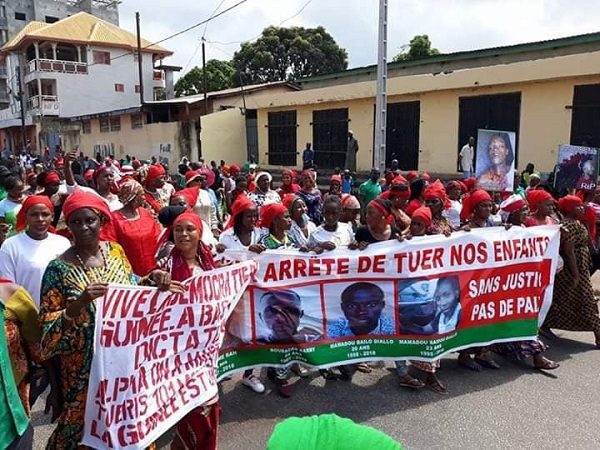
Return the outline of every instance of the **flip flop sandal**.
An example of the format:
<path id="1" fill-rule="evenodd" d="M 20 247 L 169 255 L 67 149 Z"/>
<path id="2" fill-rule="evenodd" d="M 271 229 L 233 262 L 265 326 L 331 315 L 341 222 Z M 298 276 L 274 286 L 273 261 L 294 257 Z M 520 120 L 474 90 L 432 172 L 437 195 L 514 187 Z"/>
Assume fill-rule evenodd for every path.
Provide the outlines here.
<path id="1" fill-rule="evenodd" d="M 326 380 L 331 380 L 329 381 L 337 380 L 338 378 L 338 376 L 336 374 L 329 370 L 325 369 L 319 369 L 319 372 L 322 377 Z"/>
<path id="2" fill-rule="evenodd" d="M 399 386 L 414 389 L 420 389 L 425 387 L 425 383 L 422 382 L 422 381 L 415 378 L 405 377 L 404 377 L 399 380 Z"/>
<path id="3" fill-rule="evenodd" d="M 476 361 L 475 361 L 471 359 L 467 360 L 458 360 L 458 364 L 462 367 L 470 370 L 475 372 L 479 372 L 483 369 L 481 365 Z"/>
<path id="4" fill-rule="evenodd" d="M 485 359 L 475 358 L 475 362 L 481 366 L 489 369 L 493 369 L 496 370 L 501 368 L 501 367 L 496 361 L 492 360 Z"/>
<path id="5" fill-rule="evenodd" d="M 364 373 L 370 373 L 372 372 L 372 368 L 366 363 L 358 363 L 356 367 L 357 371 Z"/>
<path id="6" fill-rule="evenodd" d="M 554 361 L 548 360 L 546 359 L 543 364 L 539 365 L 535 365 L 534 368 L 537 370 L 554 370 L 560 367 L 560 364 Z"/>
<path id="7" fill-rule="evenodd" d="M 443 385 L 438 381 L 432 381 L 434 382 L 430 382 L 426 383 L 426 387 L 436 393 L 442 395 L 448 395 L 448 391 L 447 387 Z"/>

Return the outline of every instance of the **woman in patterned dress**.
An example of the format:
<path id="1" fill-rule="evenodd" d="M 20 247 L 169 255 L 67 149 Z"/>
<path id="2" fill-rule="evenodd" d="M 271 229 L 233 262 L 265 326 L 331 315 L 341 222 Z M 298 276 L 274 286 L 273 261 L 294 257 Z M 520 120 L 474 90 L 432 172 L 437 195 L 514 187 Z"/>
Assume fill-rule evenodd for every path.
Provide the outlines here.
<path id="1" fill-rule="evenodd" d="M 600 319 L 597 302 L 594 296 L 589 273 L 591 262 L 588 233 L 586 227 L 577 220 L 584 213 L 584 206 L 582 200 L 576 196 L 569 195 L 559 199 L 558 208 L 563 217 L 561 239 L 561 249 L 566 266 L 556 275 L 552 304 L 541 331 L 547 335 L 552 328 L 574 331 L 592 331 L 595 336 L 596 346 L 600 348 Z"/>
<path id="2" fill-rule="evenodd" d="M 85 405 L 92 358 L 95 315 L 95 299 L 102 297 L 111 283 L 130 285 L 140 281 L 134 274 L 121 246 L 115 243 L 100 242 L 99 237 L 102 226 L 111 216 L 108 206 L 101 198 L 92 193 L 77 190 L 64 202 L 63 211 L 66 222 L 73 236 L 74 244 L 62 255 L 48 265 L 42 281 L 40 320 L 42 331 L 41 353 L 43 359 L 58 357 L 60 361 L 61 388 L 64 401 L 64 409 L 58 420 L 58 424 L 47 444 L 47 449 L 70 449 L 85 448 L 79 445 L 83 434 Z M 152 280 L 163 290 L 170 288 L 176 290 L 181 289 L 180 283 L 172 283 L 169 273 L 157 270 L 141 281 Z"/>
<path id="3" fill-rule="evenodd" d="M 323 201 L 321 193 L 316 184 L 316 172 L 310 170 L 306 170 L 302 173 L 301 182 L 302 190 L 295 194 L 303 200 L 307 208 L 307 213 L 311 221 L 317 226 L 321 224 L 322 220 L 322 207 Z"/>

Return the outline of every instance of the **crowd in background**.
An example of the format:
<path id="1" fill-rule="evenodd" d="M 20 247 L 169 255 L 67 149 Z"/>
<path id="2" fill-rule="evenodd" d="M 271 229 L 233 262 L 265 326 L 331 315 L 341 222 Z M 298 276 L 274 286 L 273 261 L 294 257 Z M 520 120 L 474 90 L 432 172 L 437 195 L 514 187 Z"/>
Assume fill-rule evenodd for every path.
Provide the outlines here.
<path id="1" fill-rule="evenodd" d="M 95 300 L 103 295 L 109 283 L 152 285 L 177 292 L 183 280 L 226 263 L 221 257 L 226 249 L 261 252 L 288 247 L 319 254 L 345 248 L 361 251 L 376 242 L 417 238 L 426 235 L 449 235 L 478 228 L 497 227 L 498 233 L 510 234 L 511 228 L 561 224 L 561 264 L 556 275 L 552 307 L 540 332 L 542 338 L 554 339 L 553 329 L 593 332 L 600 348 L 600 317 L 590 278 L 599 265 L 597 224 L 600 219 L 600 191 L 555 193 L 530 164 L 523 173 L 515 173 L 514 193 L 488 192 L 477 188 L 475 178 L 435 181 L 426 173 L 400 171 L 397 160 L 383 174 L 375 168 L 361 184 L 352 170 L 335 170 L 322 191 L 315 170 L 284 169 L 278 178 L 252 164 L 239 165 L 182 159 L 173 176 L 157 160 L 143 161 L 129 156 L 119 161 L 112 157 L 87 158 L 75 150 L 46 161 L 26 156 L 4 160 L 0 164 L 0 314 L 3 318 L 8 351 L 0 347 L 0 370 L 12 363 L 13 391 L 4 376 L 4 396 L 0 396 L 0 436 L 26 446 L 33 435 L 29 421 L 31 406 L 48 385 L 47 409 L 58 423 L 47 448 L 76 448 L 82 433 L 93 345 Z M 542 339 L 461 350 L 458 364 L 469 370 L 500 369 L 494 355 L 499 354 L 531 359 L 534 367 L 543 370 L 557 369 L 558 364 L 544 355 L 547 348 Z M 217 397 L 188 414 L 179 424 L 171 448 L 215 449 L 220 410 Z M 439 362 L 396 361 L 399 386 L 412 389 L 428 388 L 445 395 L 449 388 L 439 375 Z M 287 369 L 269 369 L 266 374 L 282 397 L 293 396 L 292 372 L 305 377 L 309 370 L 299 364 Z M 366 363 L 319 371 L 324 378 L 350 380 L 356 371 L 369 372 L 376 368 Z M 266 381 L 251 369 L 243 374 L 242 383 L 257 393 L 264 393 Z M 441 328 L 453 313 L 449 311 L 439 318 Z"/>

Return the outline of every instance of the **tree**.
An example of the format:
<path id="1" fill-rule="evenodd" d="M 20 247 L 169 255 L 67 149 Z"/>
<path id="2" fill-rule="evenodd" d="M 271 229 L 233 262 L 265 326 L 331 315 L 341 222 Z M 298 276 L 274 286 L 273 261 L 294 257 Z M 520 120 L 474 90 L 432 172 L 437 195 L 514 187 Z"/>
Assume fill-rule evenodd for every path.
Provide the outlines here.
<path id="1" fill-rule="evenodd" d="M 404 47 L 402 51 L 393 58 L 394 62 L 415 60 L 425 58 L 434 55 L 440 54 L 439 50 L 431 47 L 431 42 L 428 35 L 416 35 L 411 40 L 409 45 Z M 405 50 L 408 46 L 408 51 Z"/>
<path id="2" fill-rule="evenodd" d="M 314 28 L 292 27 L 288 28 L 271 26 L 264 29 L 260 37 L 254 42 L 246 42 L 241 44 L 241 49 L 234 54 L 233 63 L 238 73 L 234 78 L 234 83 L 240 84 L 240 74 L 244 84 L 251 84 L 275 81 L 290 81 L 305 77 L 335 72 L 345 70 L 348 64 L 346 50 L 339 47 L 331 35 L 321 26 Z"/>
<path id="3" fill-rule="evenodd" d="M 207 83 L 207 91 L 216 91 L 233 87 L 232 80 L 235 70 L 231 62 L 213 59 L 206 61 Z M 175 93 L 176 97 L 199 94 L 204 92 L 203 75 L 203 70 L 198 67 L 194 67 L 177 81 L 175 85 Z"/>

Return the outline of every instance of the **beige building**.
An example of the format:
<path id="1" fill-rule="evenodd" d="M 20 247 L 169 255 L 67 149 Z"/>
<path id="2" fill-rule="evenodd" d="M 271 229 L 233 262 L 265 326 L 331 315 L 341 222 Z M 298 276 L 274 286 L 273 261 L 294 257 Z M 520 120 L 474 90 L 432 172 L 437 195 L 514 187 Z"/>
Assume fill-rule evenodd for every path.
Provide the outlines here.
<path id="1" fill-rule="evenodd" d="M 209 92 L 205 101 L 203 94 L 160 101 L 145 102 L 143 109 L 139 107 L 107 113 L 76 117 L 72 119 L 74 124 L 81 127 L 80 148 L 88 157 L 99 153 L 103 156 L 113 155 L 117 158 L 123 158 L 127 155 L 150 160 L 153 156 L 174 168 L 183 156 L 193 160 L 202 159 L 219 161 L 223 159 L 229 163 L 241 163 L 251 158 L 258 159 L 257 105 L 289 92 L 299 90 L 297 86 L 282 81 Z"/>
<path id="2" fill-rule="evenodd" d="M 517 135 L 516 155 L 518 167 L 523 168 L 527 162 L 534 162 L 538 170 L 551 171 L 556 161 L 558 145 L 568 143 L 600 147 L 600 32 L 547 41 L 435 56 L 420 60 L 388 64 L 387 162 L 398 158 L 401 168 L 451 174 L 457 172 L 457 154 L 470 136 L 477 136 L 477 129 L 513 130 Z M 376 82 L 376 65 L 300 80 L 301 90 L 272 95 L 257 105 L 259 161 L 263 167 L 301 166 L 301 154 L 297 151 L 310 141 L 315 151 L 315 162 L 322 168 L 343 167 L 349 128 L 361 144 L 357 159 L 358 170 L 369 170 L 373 163 L 374 117 Z"/>

